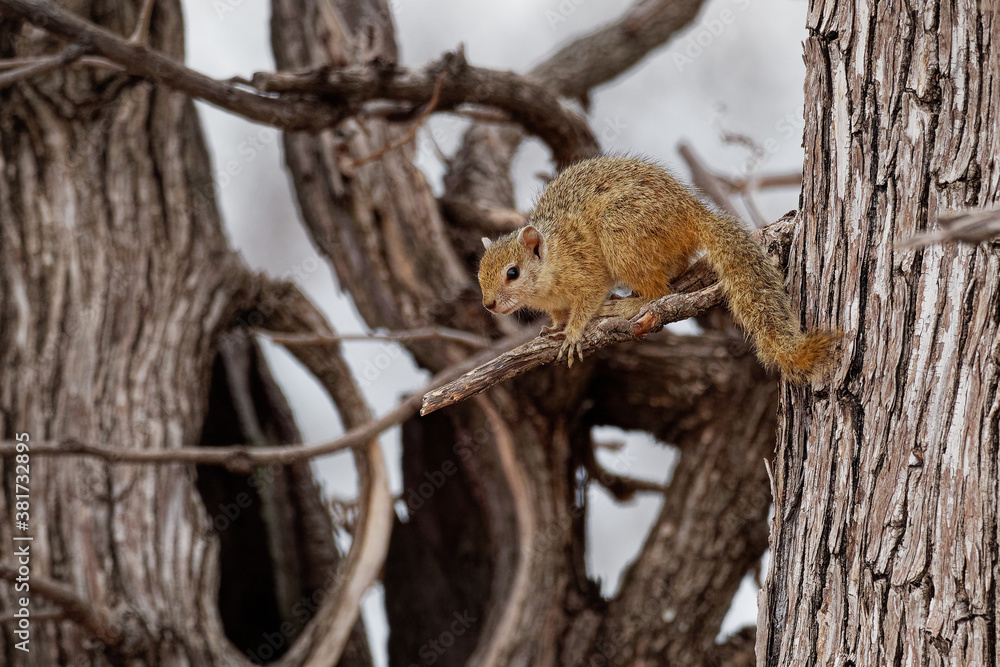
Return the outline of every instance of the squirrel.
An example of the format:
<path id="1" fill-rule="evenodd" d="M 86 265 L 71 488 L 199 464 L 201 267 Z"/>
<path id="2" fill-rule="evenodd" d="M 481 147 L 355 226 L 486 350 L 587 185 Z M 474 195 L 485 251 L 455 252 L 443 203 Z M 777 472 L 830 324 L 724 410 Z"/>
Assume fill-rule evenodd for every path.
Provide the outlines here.
<path id="1" fill-rule="evenodd" d="M 701 249 L 718 276 L 735 319 L 751 337 L 758 357 L 766 367 L 778 367 L 791 382 L 802 383 L 816 376 L 829 361 L 838 335 L 829 331 L 801 332 L 777 267 L 740 222 L 711 211 L 662 167 L 637 157 L 602 157 L 582 160 L 566 168 L 543 189 L 523 228 L 492 241 L 483 238 L 486 251 L 480 263 L 478 276 L 485 308 L 496 314 L 509 314 L 523 307 L 546 311 L 553 321 L 540 332 L 565 337 L 556 361 L 566 354 L 570 367 L 576 353 L 582 361 L 582 337 L 587 324 L 597 313 L 633 318 L 646 303 L 670 293 L 670 281 L 681 274 Z M 621 284 L 632 289 L 633 296 L 603 305 L 610 291 Z"/>

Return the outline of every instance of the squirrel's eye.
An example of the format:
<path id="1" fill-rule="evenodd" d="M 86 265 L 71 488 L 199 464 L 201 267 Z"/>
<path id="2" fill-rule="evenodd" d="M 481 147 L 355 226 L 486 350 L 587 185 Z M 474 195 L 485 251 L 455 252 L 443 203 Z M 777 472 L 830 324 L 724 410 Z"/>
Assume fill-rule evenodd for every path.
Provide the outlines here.
<path id="1" fill-rule="evenodd" d="M 507 270 L 506 276 L 507 282 L 515 280 L 519 277 L 519 269 L 516 267 L 512 267 Z"/>

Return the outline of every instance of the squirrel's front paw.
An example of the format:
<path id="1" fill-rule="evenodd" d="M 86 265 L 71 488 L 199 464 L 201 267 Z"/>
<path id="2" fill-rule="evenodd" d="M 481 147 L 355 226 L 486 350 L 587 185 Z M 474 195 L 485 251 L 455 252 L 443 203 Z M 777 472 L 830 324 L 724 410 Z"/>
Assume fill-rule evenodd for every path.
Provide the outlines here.
<path id="1" fill-rule="evenodd" d="M 571 368 L 574 362 L 574 357 L 577 355 L 581 362 L 583 359 L 583 351 L 582 353 L 583 344 L 582 340 L 571 341 L 567 339 L 563 343 L 556 358 L 557 363 L 561 360 L 564 354 L 567 354 L 567 366 Z"/>
<path id="2" fill-rule="evenodd" d="M 554 325 L 547 325 L 542 327 L 539 335 L 544 336 L 551 335 L 557 337 L 560 335 L 564 335 L 564 325 L 552 324 Z"/>

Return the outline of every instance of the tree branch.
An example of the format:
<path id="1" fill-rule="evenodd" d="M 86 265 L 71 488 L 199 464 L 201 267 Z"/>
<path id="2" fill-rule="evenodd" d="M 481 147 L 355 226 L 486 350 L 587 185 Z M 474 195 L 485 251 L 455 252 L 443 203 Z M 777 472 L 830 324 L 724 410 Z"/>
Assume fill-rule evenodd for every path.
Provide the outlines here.
<path id="1" fill-rule="evenodd" d="M 479 104 L 497 108 L 505 112 L 528 132 L 541 138 L 552 149 L 557 162 L 564 165 L 599 153 L 599 145 L 586 120 L 561 102 L 548 88 L 513 72 L 501 72 L 472 66 L 468 64 L 461 49 L 420 70 L 391 67 L 376 62 L 333 69 L 326 67 L 303 72 L 256 73 L 252 82 L 262 92 L 330 97 L 344 100 L 350 106 L 371 99 L 397 100 L 419 102 L 432 99 L 440 81 L 436 107 L 440 110 L 449 110 L 463 104 Z"/>
<path id="2" fill-rule="evenodd" d="M 85 20 L 49 0 L 0 0 L 0 11 L 42 28 L 69 41 L 78 43 L 113 62 L 122 65 L 131 74 L 143 77 L 205 101 L 249 119 L 287 130 L 316 130 L 334 125 L 345 116 L 345 108 L 312 100 L 282 98 L 264 95 L 230 83 L 221 82 L 186 67 L 163 54 L 133 42 Z"/>
<path id="3" fill-rule="evenodd" d="M 1000 236 L 1000 208 L 984 208 L 944 213 L 938 216 L 938 221 L 942 229 L 917 235 L 909 239 L 896 243 L 896 247 L 918 249 L 932 244 L 955 241 L 973 244 L 984 242 Z"/>
<path id="4" fill-rule="evenodd" d="M 82 597 L 68 585 L 32 572 L 30 580 L 31 591 L 38 594 L 57 605 L 64 610 L 66 618 L 75 622 L 106 645 L 113 646 L 119 644 L 123 638 L 123 633 L 111 610 L 104 608 L 93 602 Z M 18 577 L 18 568 L 12 565 L 0 564 L 0 578 L 14 583 Z"/>
<path id="5" fill-rule="evenodd" d="M 43 58 L 33 59 L 17 69 L 0 74 L 0 90 L 10 86 L 19 81 L 58 69 L 77 60 L 83 56 L 85 51 L 81 46 L 74 44 L 65 48 L 61 53 Z"/>
<path id="6" fill-rule="evenodd" d="M 437 108 L 445 110 L 469 103 L 496 107 L 549 145 L 559 163 L 564 164 L 598 153 L 598 144 L 585 119 L 564 105 L 548 88 L 512 72 L 500 72 L 468 65 L 462 53 L 451 54 L 421 70 L 402 69 L 377 59 L 365 64 L 336 69 L 325 67 L 305 73 L 257 73 L 253 78 L 254 89 L 238 81 L 222 82 L 207 76 L 137 42 L 122 37 L 85 20 L 49 0 L 0 0 L 0 11 L 34 24 L 124 67 L 126 71 L 203 100 L 238 115 L 288 131 L 317 131 L 334 126 L 360 109 L 364 102 L 379 99 L 424 103 L 431 99 L 442 74 L 448 73 L 442 83 Z"/>
<path id="7" fill-rule="evenodd" d="M 691 173 L 693 184 L 721 210 L 737 218 L 741 217 L 730 198 L 730 192 L 723 180 L 709 170 L 694 152 L 692 147 L 686 143 L 681 143 L 678 147 L 678 152 L 687 165 Z"/>
<path id="8" fill-rule="evenodd" d="M 374 332 L 366 334 L 342 334 L 334 335 L 312 334 L 286 334 L 263 329 L 256 329 L 255 332 L 268 337 L 274 342 L 289 348 L 301 345 L 323 345 L 345 341 L 386 341 L 403 342 L 417 340 L 444 340 L 458 342 L 476 349 L 483 349 L 491 346 L 491 342 L 483 337 L 461 330 L 442 327 L 423 327 L 418 329 L 382 332 Z"/>
<path id="9" fill-rule="evenodd" d="M 246 445 L 227 447 L 184 447 L 167 450 L 137 450 L 82 442 L 74 438 L 51 441 L 32 441 L 30 454 L 41 456 L 91 456 L 113 463 L 150 464 L 184 463 L 189 464 L 221 465 L 234 472 L 249 473 L 254 467 L 273 464 L 286 465 L 365 445 L 372 438 L 401 423 L 418 412 L 424 394 L 454 379 L 512 346 L 524 343 L 532 334 L 523 332 L 497 341 L 493 346 L 438 373 L 422 389 L 405 399 L 395 408 L 378 419 L 350 429 L 337 439 L 307 445 L 252 447 Z M 0 440 L 0 459 L 17 455 L 17 441 Z"/>
<path id="10" fill-rule="evenodd" d="M 480 396 L 475 400 L 486 416 L 495 439 L 500 466 L 509 489 L 517 527 L 517 547 L 518 561 L 504 603 L 491 605 L 491 617 L 488 621 L 487 631 L 482 633 L 480 642 L 467 664 L 494 667 L 505 664 L 506 653 L 517 642 L 520 623 L 527 601 L 533 593 L 531 584 L 532 564 L 530 556 L 537 549 L 538 519 L 533 507 L 530 482 L 521 464 L 517 451 L 517 445 L 513 432 L 495 404 L 487 397 Z"/>
<path id="11" fill-rule="evenodd" d="M 638 0 L 616 21 L 568 43 L 531 70 L 528 76 L 556 94 L 585 102 L 592 87 L 610 81 L 628 70 L 654 49 L 662 45 L 693 20 L 702 6 L 703 0 Z M 524 135 L 516 126 L 477 123 L 466 132 L 446 174 L 444 199 L 456 207 L 458 202 L 474 203 L 485 208 L 509 208 L 514 204 L 510 180 L 510 163 Z"/>
<path id="12" fill-rule="evenodd" d="M 696 17 L 704 0 L 638 0 L 620 18 L 568 43 L 533 69 L 529 75 L 552 86 L 560 95 L 585 101 L 592 88 L 612 80 L 632 67 L 686 26 Z"/>
<path id="13" fill-rule="evenodd" d="M 666 324 L 692 317 L 720 303 L 722 299 L 721 285 L 717 285 L 689 294 L 670 294 L 645 306 L 642 312 L 630 321 L 616 317 L 592 321 L 585 332 L 582 352 L 587 355 L 610 344 L 631 340 L 640 340 L 650 333 L 660 330 Z M 538 366 L 554 362 L 564 341 L 551 336 L 540 336 L 529 342 L 509 351 L 467 373 L 463 376 L 425 394 L 420 414 L 425 415 L 458 402 Z"/>

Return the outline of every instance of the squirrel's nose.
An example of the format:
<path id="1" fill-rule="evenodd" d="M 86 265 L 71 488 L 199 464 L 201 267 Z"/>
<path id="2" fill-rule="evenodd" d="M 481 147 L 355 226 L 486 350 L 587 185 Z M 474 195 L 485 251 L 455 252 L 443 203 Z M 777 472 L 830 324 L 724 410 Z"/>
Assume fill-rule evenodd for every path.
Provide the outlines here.
<path id="1" fill-rule="evenodd" d="M 483 303 L 484 307 L 489 311 L 494 312 L 496 307 L 496 300 L 492 300 L 488 302 L 484 298 Z"/>

